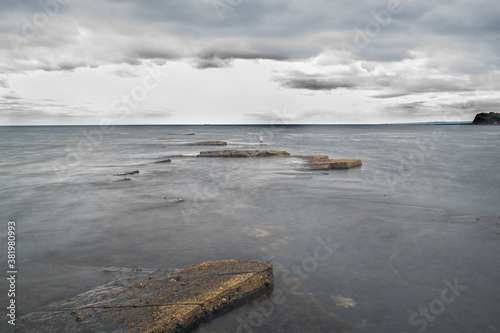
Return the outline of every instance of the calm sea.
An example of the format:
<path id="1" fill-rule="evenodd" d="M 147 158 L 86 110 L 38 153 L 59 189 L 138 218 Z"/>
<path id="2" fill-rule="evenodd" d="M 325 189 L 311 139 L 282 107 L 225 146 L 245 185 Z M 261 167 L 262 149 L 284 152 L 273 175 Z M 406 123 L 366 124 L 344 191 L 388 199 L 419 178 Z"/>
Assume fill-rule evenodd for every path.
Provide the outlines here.
<path id="1" fill-rule="evenodd" d="M 7 221 L 16 221 L 17 241 L 16 248 L 17 270 L 16 301 L 18 317 L 37 310 L 51 302 L 62 300 L 124 276 L 126 269 L 104 272 L 105 267 L 160 269 L 170 270 L 219 259 L 254 259 L 272 262 L 275 269 L 275 292 L 282 296 L 279 301 L 267 298 L 234 311 L 199 328 L 196 332 L 341 332 L 353 323 L 359 332 L 497 332 L 500 328 L 500 172 L 500 127 L 456 125 L 376 125 L 370 126 L 216 126 L 0 127 L 0 230 L 2 267 L 7 267 Z M 173 157 L 171 163 L 154 163 L 176 155 L 190 155 L 223 148 L 284 150 L 297 155 L 325 154 L 333 158 L 361 158 L 363 167 L 348 170 L 308 171 L 300 158 L 248 158 L 230 159 Z M 208 140 L 227 140 L 228 147 L 202 147 L 188 144 Z M 2 308 L 7 305 L 7 283 L 1 281 Z M 115 175 L 139 170 L 139 174 Z M 264 136 L 264 145 L 259 144 L 259 136 Z"/>

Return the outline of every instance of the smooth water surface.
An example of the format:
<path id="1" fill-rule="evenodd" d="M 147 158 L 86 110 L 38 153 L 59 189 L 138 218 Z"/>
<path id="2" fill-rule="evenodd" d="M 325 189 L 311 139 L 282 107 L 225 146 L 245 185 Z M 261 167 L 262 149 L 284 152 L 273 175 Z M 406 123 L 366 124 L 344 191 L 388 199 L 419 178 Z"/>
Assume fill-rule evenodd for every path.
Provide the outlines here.
<path id="1" fill-rule="evenodd" d="M 0 127 L 0 213 L 2 245 L 6 239 L 7 221 L 16 220 L 18 281 L 16 302 L 19 316 L 35 311 L 51 302 L 65 299 L 121 276 L 102 271 L 106 267 L 176 269 L 211 260 L 230 259 L 257 259 L 271 262 L 275 269 L 275 294 L 282 296 L 279 302 L 271 297 L 243 307 L 198 328 L 197 332 L 340 332 L 356 327 L 359 332 L 494 332 L 500 330 L 500 204 L 500 127 L 456 125 L 381 125 L 377 126 L 127 126 L 103 127 Z M 194 158 L 201 151 L 220 149 L 262 149 L 285 150 L 294 155 L 324 154 L 332 158 L 360 158 L 364 166 L 348 170 L 310 171 L 305 169 L 305 160 L 298 158 Z M 193 146 L 188 144 L 207 140 L 225 140 L 228 147 Z M 115 175 L 136 170 L 141 172 L 135 175 Z M 5 281 L 0 285 L 3 296 L 7 287 Z M 172 163 L 154 163 L 171 157 Z M 6 263 L 5 249 L 0 257 Z M 264 146 L 257 140 L 263 135 Z"/>

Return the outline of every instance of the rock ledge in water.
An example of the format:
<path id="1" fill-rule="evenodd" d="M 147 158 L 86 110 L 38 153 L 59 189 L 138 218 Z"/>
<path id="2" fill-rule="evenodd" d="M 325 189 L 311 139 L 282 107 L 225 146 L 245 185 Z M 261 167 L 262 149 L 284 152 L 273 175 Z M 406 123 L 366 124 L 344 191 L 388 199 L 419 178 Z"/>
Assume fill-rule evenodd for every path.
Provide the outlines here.
<path id="1" fill-rule="evenodd" d="M 329 159 L 328 155 L 292 155 L 292 157 L 303 158 L 303 159 L 307 159 L 311 161 L 322 160 L 327 160 Z"/>
<path id="2" fill-rule="evenodd" d="M 284 157 L 289 157 L 290 155 L 287 151 L 259 150 L 221 150 L 219 151 L 203 151 L 196 157 L 269 157 L 273 156 Z"/>
<path id="3" fill-rule="evenodd" d="M 327 159 L 325 160 L 313 160 L 308 163 L 308 168 L 314 170 L 319 170 L 340 169 L 347 169 L 359 166 L 363 165 L 362 164 L 361 160 L 357 159 Z"/>
<path id="4" fill-rule="evenodd" d="M 52 304 L 37 312 L 26 315 L 18 320 L 18 332 L 161 332 L 187 332 L 199 325 L 258 296 L 271 292 L 274 284 L 273 268 L 269 263 L 252 260 L 224 260 L 204 263 L 183 269 L 167 277 L 154 279 L 125 286 L 102 286 L 77 296 L 69 300 Z"/>

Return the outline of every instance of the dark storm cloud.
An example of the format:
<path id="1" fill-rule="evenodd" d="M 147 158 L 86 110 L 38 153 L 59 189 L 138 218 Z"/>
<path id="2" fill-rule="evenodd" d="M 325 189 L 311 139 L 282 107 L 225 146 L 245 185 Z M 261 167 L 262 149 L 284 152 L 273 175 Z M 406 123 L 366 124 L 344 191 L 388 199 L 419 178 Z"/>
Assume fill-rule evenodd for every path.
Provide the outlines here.
<path id="1" fill-rule="evenodd" d="M 232 59 L 231 58 L 227 59 L 223 59 L 213 56 L 215 57 L 209 58 L 196 58 L 193 62 L 193 66 L 196 68 L 200 69 L 221 68 L 230 67 L 232 63 Z"/>
<path id="2" fill-rule="evenodd" d="M 375 93 L 374 98 L 383 99 L 399 97 L 407 95 L 416 94 L 438 92 L 470 92 L 477 89 L 477 82 L 469 79 L 458 80 L 454 78 L 435 77 L 422 75 L 408 80 L 405 75 L 405 72 L 400 72 L 389 75 L 383 71 L 376 72 L 377 66 L 373 68 L 369 64 L 358 67 L 347 67 L 343 70 L 329 74 L 318 73 L 314 74 L 305 73 L 297 71 L 290 71 L 274 78 L 281 86 L 289 88 L 312 90 L 329 90 L 341 88 L 357 89 L 378 91 L 384 89 L 384 93 Z"/>
<path id="3" fill-rule="evenodd" d="M 348 82 L 344 82 L 338 81 L 334 79 L 322 78 L 302 78 L 291 78 L 281 79 L 280 82 L 281 85 L 288 88 L 302 89 L 313 90 L 329 90 L 341 88 L 350 88 L 354 87 L 354 84 Z"/>
<path id="4" fill-rule="evenodd" d="M 499 56 L 490 54 L 499 46 L 492 46 L 492 37 L 500 33 L 500 2 L 481 0 L 476 2 L 461 0 L 442 2 L 400 0 L 400 11 L 385 18 L 379 15 L 387 13 L 389 1 L 385 0 L 348 2 L 320 0 L 294 1 L 277 0 L 272 2 L 262 0 L 244 1 L 236 5 L 228 5 L 229 10 L 220 13 L 214 5 L 215 1 L 186 0 L 182 1 L 120 1 L 116 0 L 94 1 L 73 0 L 61 5 L 48 22 L 26 46 L 28 50 L 33 47 L 55 49 L 70 53 L 72 49 L 76 49 L 82 36 L 78 28 L 84 28 L 96 35 L 92 44 L 86 44 L 86 58 L 90 57 L 103 64 L 123 61 L 129 57 L 141 59 L 177 59 L 197 57 L 203 60 L 199 67 L 218 67 L 216 61 L 209 64 L 209 59 L 296 59 L 315 56 L 326 49 L 337 50 L 342 42 L 352 44 L 357 32 L 366 33 L 368 27 L 378 27 L 375 34 L 369 38 L 367 46 L 360 48 L 358 55 L 370 60 L 381 61 L 398 61 L 406 58 L 410 50 L 426 46 L 431 38 L 441 37 L 451 48 L 466 48 L 472 38 L 476 48 L 481 48 L 480 59 L 487 58 L 487 64 L 500 64 Z M 24 19 L 32 20 L 34 14 L 47 12 L 38 0 L 23 1 L 5 1 L 0 3 L 0 14 L 9 20 L 4 24 L 2 31 L 21 32 Z M 316 37 L 335 31 L 339 35 L 328 45 L 315 42 Z M 233 48 L 223 43 L 218 43 L 215 39 L 238 40 L 243 42 Z M 27 52 L 17 55 L 28 59 L 37 55 Z M 107 42 L 99 41 L 99 34 L 106 38 Z M 50 29 L 51 25 L 60 25 L 60 29 Z M 8 43 L 4 42 L 1 47 L 8 49 Z M 81 51 L 73 55 L 83 57 Z M 207 43 L 215 45 L 207 49 Z"/>
<path id="5" fill-rule="evenodd" d="M 245 48 L 233 50 L 229 47 L 231 43 L 227 43 L 227 47 L 218 47 L 211 46 L 198 52 L 193 59 L 192 63 L 194 67 L 201 69 L 230 67 L 234 59 L 260 59 L 281 60 L 286 59 L 271 53 L 267 53 L 262 51 Z"/>
<path id="6" fill-rule="evenodd" d="M 284 58 L 260 51 L 248 50 L 215 49 L 211 48 L 203 50 L 197 54 L 200 58 L 205 59 L 211 59 L 215 58 L 222 59 L 264 59 L 281 60 Z"/>
<path id="7" fill-rule="evenodd" d="M 178 59 L 182 55 L 175 50 L 165 49 L 160 48 L 156 47 L 144 46 L 146 47 L 139 48 L 131 52 L 130 57 L 138 59 Z"/>

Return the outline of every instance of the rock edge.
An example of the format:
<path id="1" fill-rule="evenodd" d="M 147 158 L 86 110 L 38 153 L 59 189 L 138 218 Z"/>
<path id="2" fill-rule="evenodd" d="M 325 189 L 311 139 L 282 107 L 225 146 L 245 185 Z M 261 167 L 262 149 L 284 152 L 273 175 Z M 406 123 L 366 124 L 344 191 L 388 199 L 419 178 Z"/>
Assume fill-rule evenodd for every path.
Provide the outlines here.
<path id="1" fill-rule="evenodd" d="M 257 297 L 271 292 L 274 285 L 274 275 L 272 265 L 266 262 L 251 260 L 224 260 L 203 263 L 180 270 L 167 277 L 154 279 L 125 286 L 102 286 L 62 302 L 55 303 L 43 308 L 41 312 L 32 313 L 18 319 L 17 332 L 61 332 L 65 331 L 80 332 L 147 332 L 152 333 L 167 332 L 188 332 L 202 323 L 208 321 Z"/>
<path id="2" fill-rule="evenodd" d="M 292 156 L 286 151 L 262 150 L 220 150 L 218 151 L 203 151 L 196 157 L 269 157 L 273 156 L 282 157 L 288 157 Z"/>

